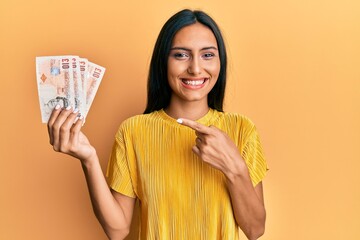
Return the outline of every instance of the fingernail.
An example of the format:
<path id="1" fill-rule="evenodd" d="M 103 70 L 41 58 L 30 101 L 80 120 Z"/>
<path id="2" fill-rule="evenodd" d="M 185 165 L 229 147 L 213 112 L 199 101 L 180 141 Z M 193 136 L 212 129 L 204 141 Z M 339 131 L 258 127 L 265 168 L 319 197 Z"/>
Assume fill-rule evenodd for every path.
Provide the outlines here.
<path id="1" fill-rule="evenodd" d="M 79 117 L 76 117 L 74 121 L 74 124 L 78 121 Z"/>
<path id="2" fill-rule="evenodd" d="M 184 121 L 180 118 L 176 120 L 178 121 L 177 122 L 180 124 L 184 123 L 182 122 Z"/>
<path id="3" fill-rule="evenodd" d="M 76 113 L 80 110 L 76 108 L 77 109 L 74 109 L 73 113 Z"/>
<path id="4" fill-rule="evenodd" d="M 69 106 L 65 108 L 67 109 L 65 110 L 70 110 L 71 108 L 71 106 Z"/>
<path id="5" fill-rule="evenodd" d="M 58 104 L 55 106 L 55 110 L 61 109 L 59 108 L 62 107 Z"/>

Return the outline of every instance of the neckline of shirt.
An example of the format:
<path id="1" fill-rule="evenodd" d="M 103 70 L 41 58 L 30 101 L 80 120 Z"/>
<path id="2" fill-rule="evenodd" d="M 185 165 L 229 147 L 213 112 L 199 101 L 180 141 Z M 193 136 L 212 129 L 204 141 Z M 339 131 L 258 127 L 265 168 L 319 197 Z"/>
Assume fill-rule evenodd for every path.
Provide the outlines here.
<path id="1" fill-rule="evenodd" d="M 177 122 L 177 119 L 175 119 L 167 114 L 163 109 L 157 111 L 158 115 L 165 121 L 173 125 L 179 126 L 183 126 Z M 212 119 L 215 114 L 215 110 L 211 108 L 209 108 L 209 111 L 203 116 L 197 120 L 195 121 L 197 122 L 206 125 L 208 125 L 211 119 Z"/>

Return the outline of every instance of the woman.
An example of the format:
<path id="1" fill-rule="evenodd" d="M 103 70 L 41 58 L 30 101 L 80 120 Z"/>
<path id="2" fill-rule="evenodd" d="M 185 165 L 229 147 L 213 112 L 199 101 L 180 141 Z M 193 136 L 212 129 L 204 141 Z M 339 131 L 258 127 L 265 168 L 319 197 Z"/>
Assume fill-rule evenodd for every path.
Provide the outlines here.
<path id="1" fill-rule="evenodd" d="M 155 46 L 150 67 L 148 85 L 148 103 L 144 114 L 132 117 L 124 121 L 117 132 L 107 172 L 108 179 L 107 183 L 101 169 L 95 150 L 81 131 L 83 119 L 76 121 L 77 111 L 70 108 L 62 109 L 58 106 L 54 110 L 48 124 L 50 142 L 56 150 L 73 156 L 81 160 L 87 182 L 95 214 L 110 239 L 122 239 L 128 234 L 136 198 L 140 200 L 140 216 L 141 220 L 140 239 L 237 239 L 239 226 L 249 239 L 256 239 L 263 234 L 265 226 L 265 213 L 262 184 L 261 182 L 266 172 L 266 166 L 256 128 L 250 120 L 238 114 L 224 113 L 222 108 L 226 81 L 226 52 L 222 36 L 215 22 L 202 11 L 183 10 L 171 17 L 162 28 Z"/>

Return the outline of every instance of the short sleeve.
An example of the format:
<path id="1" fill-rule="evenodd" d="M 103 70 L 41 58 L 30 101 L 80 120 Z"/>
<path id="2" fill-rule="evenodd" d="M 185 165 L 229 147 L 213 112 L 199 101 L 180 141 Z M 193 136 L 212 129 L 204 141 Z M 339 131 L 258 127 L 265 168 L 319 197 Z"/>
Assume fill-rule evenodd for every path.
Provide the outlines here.
<path id="1" fill-rule="evenodd" d="M 130 197 L 135 198 L 136 196 L 133 185 L 130 170 L 129 161 L 125 142 L 122 134 L 120 129 L 117 135 L 116 135 L 111 154 L 109 160 L 107 170 L 107 180 L 110 187 L 114 190 L 120 193 Z"/>
<path id="2" fill-rule="evenodd" d="M 260 182 L 262 181 L 265 176 L 268 169 L 267 164 L 265 159 L 259 136 L 255 126 L 253 126 L 246 140 L 245 139 L 245 144 L 242 153 L 242 155 L 248 167 L 251 180 L 252 180 L 253 186 L 255 186 Z"/>

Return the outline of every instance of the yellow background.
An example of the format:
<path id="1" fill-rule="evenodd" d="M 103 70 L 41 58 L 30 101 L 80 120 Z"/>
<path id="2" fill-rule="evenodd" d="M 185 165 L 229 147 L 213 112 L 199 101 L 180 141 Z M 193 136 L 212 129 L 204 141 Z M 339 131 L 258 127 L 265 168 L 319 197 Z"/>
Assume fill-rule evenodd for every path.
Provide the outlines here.
<path id="1" fill-rule="evenodd" d="M 267 212 L 267 228 L 263 240 L 360 239 L 360 150 L 360 0 L 337 0 L 291 1 L 287 0 L 215 1 L 158 0 L 148 1 L 73 1 L 35 0 L 31 1 L 1 0 L 0 5 L 0 109 L 1 113 L 0 136 L 0 239 L 60 239 L 107 239 L 93 214 L 80 164 L 77 160 L 54 152 L 48 142 L 46 126 L 41 121 L 35 76 L 35 56 L 72 54 L 83 56 L 107 68 L 104 78 L 88 116 L 84 131 L 96 148 L 104 171 L 105 170 L 114 135 L 120 122 L 128 117 L 143 112 L 146 100 L 146 78 L 153 45 L 162 25 L 172 14 L 185 7 L 203 9 L 213 16 L 223 30 L 229 53 L 229 81 L 225 110 L 243 113 L 255 122 L 259 130 L 270 169 L 264 183 Z M 133 233 L 128 239 L 135 239 Z"/>

